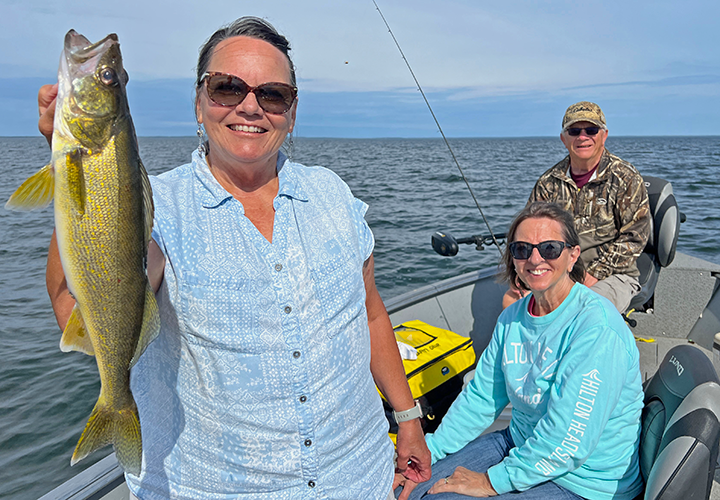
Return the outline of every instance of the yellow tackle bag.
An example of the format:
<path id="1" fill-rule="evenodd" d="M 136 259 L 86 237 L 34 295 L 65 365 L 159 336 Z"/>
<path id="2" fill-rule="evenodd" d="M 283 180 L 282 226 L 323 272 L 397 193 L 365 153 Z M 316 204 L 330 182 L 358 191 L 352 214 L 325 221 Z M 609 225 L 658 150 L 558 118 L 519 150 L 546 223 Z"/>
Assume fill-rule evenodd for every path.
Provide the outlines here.
<path id="1" fill-rule="evenodd" d="M 418 320 L 405 322 L 394 328 L 396 340 L 415 348 L 417 352 L 417 360 L 404 359 L 403 364 L 410 388 L 414 399 L 420 402 L 423 415 L 421 421 L 424 432 L 433 432 L 439 424 L 441 419 L 462 389 L 464 374 L 475 365 L 476 358 L 471 339 L 441 328 L 435 327 Z M 398 427 L 394 419 L 390 405 L 383 399 L 386 416 L 390 424 L 390 435 L 394 442 Z"/>

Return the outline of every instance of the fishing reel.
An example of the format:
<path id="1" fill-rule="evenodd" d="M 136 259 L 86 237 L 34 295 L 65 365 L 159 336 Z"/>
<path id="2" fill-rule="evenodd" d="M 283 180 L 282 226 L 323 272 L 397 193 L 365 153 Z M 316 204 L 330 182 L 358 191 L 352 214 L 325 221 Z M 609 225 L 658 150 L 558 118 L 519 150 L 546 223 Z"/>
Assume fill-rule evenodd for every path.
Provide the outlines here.
<path id="1" fill-rule="evenodd" d="M 477 251 L 484 250 L 485 246 L 494 245 L 496 240 L 499 245 L 504 244 L 506 239 L 506 233 L 495 234 L 494 240 L 492 235 L 475 235 L 468 237 L 457 239 L 447 232 L 437 231 L 431 236 L 431 243 L 435 252 L 443 256 L 454 256 L 458 253 L 460 244 L 474 244 Z"/>

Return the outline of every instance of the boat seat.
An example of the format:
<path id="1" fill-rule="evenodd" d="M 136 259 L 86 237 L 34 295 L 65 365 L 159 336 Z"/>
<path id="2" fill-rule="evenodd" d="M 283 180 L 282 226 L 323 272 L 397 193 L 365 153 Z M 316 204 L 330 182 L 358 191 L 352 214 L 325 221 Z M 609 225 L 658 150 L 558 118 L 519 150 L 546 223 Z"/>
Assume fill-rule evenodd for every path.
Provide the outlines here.
<path id="1" fill-rule="evenodd" d="M 639 450 L 641 473 L 646 484 L 644 500 L 708 499 L 711 491 L 720 441 L 720 381 L 711 361 L 700 349 L 688 344 L 673 347 L 667 354 L 653 377 L 645 383 L 645 394 Z"/>
<path id="2" fill-rule="evenodd" d="M 651 230 L 649 239 L 643 252 L 638 258 L 637 263 L 640 274 L 638 278 L 642 289 L 632 300 L 628 309 L 640 311 L 645 310 L 653 295 L 661 267 L 667 267 L 673 260 L 675 255 L 681 218 L 677 203 L 673 193 L 672 186 L 668 181 L 657 177 L 643 176 L 649 199 L 651 218 Z"/>

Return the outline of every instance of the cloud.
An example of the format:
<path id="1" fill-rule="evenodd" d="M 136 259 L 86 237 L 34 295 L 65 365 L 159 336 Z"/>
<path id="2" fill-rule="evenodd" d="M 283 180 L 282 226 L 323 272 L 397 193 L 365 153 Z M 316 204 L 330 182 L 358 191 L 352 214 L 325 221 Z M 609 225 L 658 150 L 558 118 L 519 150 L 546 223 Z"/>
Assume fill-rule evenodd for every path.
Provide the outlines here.
<path id="1" fill-rule="evenodd" d="M 720 75 L 710 74 L 704 75 L 686 75 L 663 78 L 655 80 L 635 81 L 595 84 L 572 87 L 569 87 L 564 90 L 573 90 L 599 88 L 620 87 L 635 86 L 658 87 L 696 86 L 699 85 L 720 85 Z"/>
<path id="2" fill-rule="evenodd" d="M 643 3 L 612 1 L 592 4 L 566 0 L 486 3 L 473 0 L 446 0 L 439 9 L 436 0 L 377 0 L 387 21 L 443 124 L 457 136 L 555 135 L 557 120 L 569 103 L 585 99 L 596 100 L 619 117 L 653 117 L 655 124 L 649 129 L 664 133 L 717 130 L 714 120 L 695 126 L 717 110 L 720 64 L 717 57 L 719 2 L 705 0 L 679 5 L 672 0 L 657 0 L 649 10 Z M 131 83 L 128 91 L 138 133 L 145 135 L 194 135 L 191 85 L 199 47 L 217 27 L 241 15 L 265 17 L 290 39 L 301 87 L 299 128 L 309 135 L 378 137 L 384 134 L 434 137 L 437 132 L 427 110 L 402 57 L 371 1 L 349 2 L 314 0 L 247 2 L 220 0 L 200 13 L 196 0 L 177 0 L 171 3 L 148 0 L 129 0 L 122 5 L 106 0 L 3 0 L 4 15 L 0 19 L 0 76 L 0 112 L 14 121 L 0 125 L 0 134 L 36 134 L 36 87 L 55 78 L 63 36 L 72 27 L 94 41 L 111 32 L 118 33 Z M 637 121 L 615 122 L 628 133 L 639 126 Z"/>

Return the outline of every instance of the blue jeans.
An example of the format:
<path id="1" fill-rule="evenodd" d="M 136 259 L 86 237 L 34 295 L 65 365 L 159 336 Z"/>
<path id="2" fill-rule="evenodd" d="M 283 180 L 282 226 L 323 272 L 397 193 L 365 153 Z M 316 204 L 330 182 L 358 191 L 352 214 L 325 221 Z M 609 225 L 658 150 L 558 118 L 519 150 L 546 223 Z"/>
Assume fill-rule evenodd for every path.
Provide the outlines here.
<path id="1" fill-rule="evenodd" d="M 503 460 L 515 446 L 508 427 L 503 430 L 483 435 L 470 443 L 459 451 L 440 460 L 432 466 L 432 478 L 428 481 L 417 486 L 410 496 L 408 500 L 418 500 L 422 498 L 426 500 L 466 500 L 470 497 L 456 493 L 442 493 L 434 495 L 424 495 L 436 482 L 451 475 L 457 467 L 461 466 L 473 471 L 482 473 Z M 516 500 L 546 500 L 553 499 L 578 500 L 583 498 L 575 494 L 551 481 L 547 481 L 523 492 L 512 492 L 493 497 L 499 499 Z M 395 493 L 399 495 L 399 488 Z"/>

